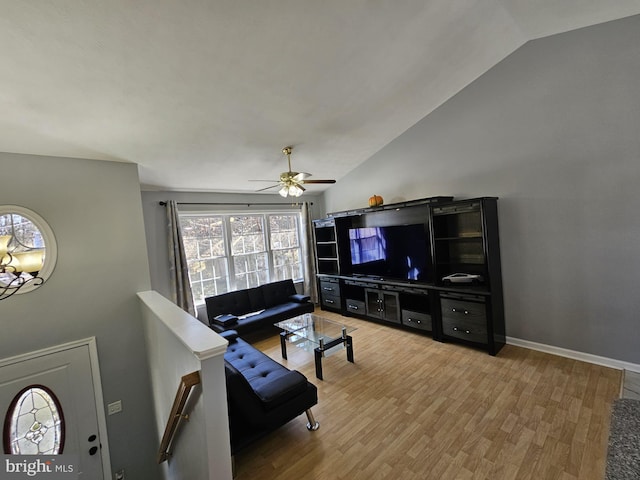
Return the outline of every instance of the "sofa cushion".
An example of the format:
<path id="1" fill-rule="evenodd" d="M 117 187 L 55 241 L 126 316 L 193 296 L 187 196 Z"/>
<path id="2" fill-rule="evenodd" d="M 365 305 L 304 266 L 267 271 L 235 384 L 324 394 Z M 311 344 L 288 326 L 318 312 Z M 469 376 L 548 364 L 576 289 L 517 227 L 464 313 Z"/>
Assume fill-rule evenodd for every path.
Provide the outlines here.
<path id="1" fill-rule="evenodd" d="M 285 280 L 266 284 L 261 287 L 263 292 L 266 308 L 268 308 L 288 302 L 290 296 L 296 294 L 295 288 L 292 279 Z"/>
<path id="2" fill-rule="evenodd" d="M 231 314 L 237 316 L 242 315 L 251 311 L 251 307 L 248 292 L 245 290 L 237 290 L 239 291 L 230 292 L 206 298 L 205 301 L 207 308 L 207 312 L 210 324 L 216 316 L 223 314 Z"/>
<path id="3" fill-rule="evenodd" d="M 263 292 L 262 287 L 255 287 L 246 290 L 247 292 L 249 304 L 248 311 L 253 312 L 266 309 L 266 305 Z"/>

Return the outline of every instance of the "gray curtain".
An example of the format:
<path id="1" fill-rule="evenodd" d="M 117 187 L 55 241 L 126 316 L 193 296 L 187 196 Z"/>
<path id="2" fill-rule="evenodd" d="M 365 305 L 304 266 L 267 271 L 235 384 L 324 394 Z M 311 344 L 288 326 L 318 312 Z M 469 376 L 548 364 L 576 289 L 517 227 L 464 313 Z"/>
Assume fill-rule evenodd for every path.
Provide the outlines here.
<path id="1" fill-rule="evenodd" d="M 303 254 L 304 258 L 304 294 L 309 296 L 314 305 L 318 303 L 318 294 L 316 272 L 316 254 L 313 231 L 313 226 L 309 202 L 303 202 L 302 207 L 302 224 L 303 234 L 305 238 L 305 246 L 306 250 Z"/>
<path id="2" fill-rule="evenodd" d="M 196 316 L 192 292 L 189 279 L 187 263 L 176 201 L 171 200 L 166 202 L 166 208 L 168 224 L 168 242 L 169 248 L 170 270 L 171 290 L 172 300 L 180 307 L 192 315 Z"/>

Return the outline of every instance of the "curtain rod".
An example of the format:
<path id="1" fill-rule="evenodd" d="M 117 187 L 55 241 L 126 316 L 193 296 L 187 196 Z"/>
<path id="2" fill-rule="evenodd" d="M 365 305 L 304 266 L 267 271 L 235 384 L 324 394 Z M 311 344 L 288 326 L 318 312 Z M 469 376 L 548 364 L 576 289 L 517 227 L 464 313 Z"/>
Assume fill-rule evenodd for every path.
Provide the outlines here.
<path id="1" fill-rule="evenodd" d="M 216 205 L 239 206 L 298 206 L 302 206 L 304 202 L 288 203 L 280 203 L 276 202 L 268 203 L 241 203 L 209 202 L 177 202 L 177 205 Z M 166 206 L 167 202 L 165 201 L 160 201 L 158 205 Z M 309 202 L 308 201 L 309 205 L 313 205 L 313 202 Z"/>

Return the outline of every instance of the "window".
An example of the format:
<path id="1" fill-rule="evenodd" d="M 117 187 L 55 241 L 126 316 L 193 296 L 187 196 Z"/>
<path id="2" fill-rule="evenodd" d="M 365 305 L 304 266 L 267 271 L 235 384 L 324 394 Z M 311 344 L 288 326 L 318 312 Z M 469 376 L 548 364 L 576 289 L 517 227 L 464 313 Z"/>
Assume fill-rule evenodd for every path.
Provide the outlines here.
<path id="1" fill-rule="evenodd" d="M 302 280 L 302 265 L 300 225 L 300 213 L 286 213 L 216 214 L 181 214 L 180 218 L 191 284 L 195 303 L 200 305 L 207 297 L 235 290 L 254 287 L 274 281 L 290 278 L 296 281 Z"/>
<path id="2" fill-rule="evenodd" d="M 23 455 L 61 454 L 64 446 L 65 425 L 61 407 L 56 397 L 52 391 L 43 385 L 31 385 L 18 393 L 11 403 L 5 418 L 3 437 L 4 441 L 4 450 L 6 454 Z"/>
<path id="3" fill-rule="evenodd" d="M 0 300 L 7 298 L 17 293 L 24 293 L 36 289 L 46 281 L 53 271 L 56 261 L 56 244 L 54 235 L 48 224 L 36 213 L 23 207 L 12 205 L 0 205 Z"/>

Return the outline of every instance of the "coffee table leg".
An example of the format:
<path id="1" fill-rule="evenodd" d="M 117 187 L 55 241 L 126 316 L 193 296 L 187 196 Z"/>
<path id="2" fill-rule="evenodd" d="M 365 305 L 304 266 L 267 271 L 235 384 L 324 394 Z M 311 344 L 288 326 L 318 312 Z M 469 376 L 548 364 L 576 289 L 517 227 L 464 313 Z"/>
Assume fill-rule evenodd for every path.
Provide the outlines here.
<path id="1" fill-rule="evenodd" d="M 287 359 L 286 345 L 287 332 L 282 332 L 280 333 L 281 351 L 282 357 L 283 359 Z"/>
<path id="2" fill-rule="evenodd" d="M 322 353 L 319 348 L 314 348 L 315 357 L 316 377 L 321 380 L 323 380 L 322 367 Z"/>
<path id="3" fill-rule="evenodd" d="M 347 360 L 352 363 L 354 363 L 353 342 L 352 337 L 347 335 L 346 336 L 345 342 L 346 344 L 347 356 Z"/>

